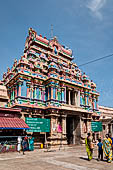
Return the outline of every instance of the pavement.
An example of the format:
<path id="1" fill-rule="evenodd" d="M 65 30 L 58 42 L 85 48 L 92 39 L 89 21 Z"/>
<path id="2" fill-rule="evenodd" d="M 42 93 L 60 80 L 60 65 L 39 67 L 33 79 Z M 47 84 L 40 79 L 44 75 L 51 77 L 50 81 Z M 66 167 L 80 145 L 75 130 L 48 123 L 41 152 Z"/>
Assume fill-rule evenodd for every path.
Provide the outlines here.
<path id="1" fill-rule="evenodd" d="M 113 170 L 113 162 L 111 163 L 107 163 L 106 160 L 102 161 L 97 161 L 97 151 L 96 147 L 94 150 L 93 159 L 94 160 L 88 161 L 87 156 L 86 149 L 85 151 L 85 146 L 75 146 L 73 147 L 62 147 L 59 151 L 58 147 L 55 151 L 55 149 L 46 150 L 42 149 L 37 149 L 33 151 L 29 152 L 25 152 L 25 155 L 23 155 L 21 151 L 21 153 L 16 152 L 2 153 L 0 155 L 0 170 L 107 170 L 105 169 Z"/>

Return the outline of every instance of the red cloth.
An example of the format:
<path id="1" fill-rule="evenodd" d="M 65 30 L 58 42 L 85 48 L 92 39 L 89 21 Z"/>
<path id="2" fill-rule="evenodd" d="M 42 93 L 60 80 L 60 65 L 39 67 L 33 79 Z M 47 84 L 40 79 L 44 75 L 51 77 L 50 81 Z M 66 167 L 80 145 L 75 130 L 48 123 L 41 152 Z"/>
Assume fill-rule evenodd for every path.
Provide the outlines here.
<path id="1" fill-rule="evenodd" d="M 57 132 L 61 133 L 62 132 L 62 128 L 61 125 L 58 125 L 57 130 Z"/>

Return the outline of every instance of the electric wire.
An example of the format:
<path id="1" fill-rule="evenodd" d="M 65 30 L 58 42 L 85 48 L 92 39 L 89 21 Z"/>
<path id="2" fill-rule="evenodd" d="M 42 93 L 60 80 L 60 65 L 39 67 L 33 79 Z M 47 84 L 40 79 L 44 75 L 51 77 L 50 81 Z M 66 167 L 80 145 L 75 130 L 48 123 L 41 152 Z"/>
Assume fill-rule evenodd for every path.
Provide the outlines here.
<path id="1" fill-rule="evenodd" d="M 113 52 L 112 54 L 107 55 L 103 57 L 90 61 L 79 65 L 77 66 L 79 67 L 92 63 L 103 59 L 108 58 L 113 56 Z"/>

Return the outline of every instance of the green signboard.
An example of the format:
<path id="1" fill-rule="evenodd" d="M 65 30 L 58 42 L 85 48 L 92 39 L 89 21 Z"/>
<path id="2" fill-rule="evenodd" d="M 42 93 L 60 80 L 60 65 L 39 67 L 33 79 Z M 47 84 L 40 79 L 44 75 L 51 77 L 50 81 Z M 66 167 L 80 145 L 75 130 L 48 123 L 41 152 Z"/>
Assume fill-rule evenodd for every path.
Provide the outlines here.
<path id="1" fill-rule="evenodd" d="M 25 118 L 25 119 L 26 124 L 31 128 L 25 131 L 29 132 L 50 132 L 50 119 L 35 118 L 27 118 L 29 117 Z"/>
<path id="2" fill-rule="evenodd" d="M 92 120 L 91 124 L 91 128 L 93 132 L 97 132 L 102 131 L 102 122 L 93 122 Z"/>

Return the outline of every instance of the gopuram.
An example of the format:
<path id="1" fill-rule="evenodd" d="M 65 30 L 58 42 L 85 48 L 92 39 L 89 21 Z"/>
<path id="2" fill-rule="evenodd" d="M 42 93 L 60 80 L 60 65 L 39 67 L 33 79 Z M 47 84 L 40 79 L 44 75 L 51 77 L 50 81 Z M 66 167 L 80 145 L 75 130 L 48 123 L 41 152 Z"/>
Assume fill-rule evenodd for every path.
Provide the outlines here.
<path id="1" fill-rule="evenodd" d="M 26 39 L 24 53 L 19 61 L 15 60 L 12 68 L 8 68 L 6 73 L 3 74 L 3 81 L 7 88 L 8 92 L 9 99 L 8 106 L 14 108 L 21 108 L 22 117 L 25 121 L 25 117 L 40 118 L 46 118 L 50 119 L 51 128 L 50 133 L 47 133 L 47 140 L 52 144 L 60 144 L 61 140 L 63 144 L 76 144 L 82 142 L 86 136 L 87 132 L 91 132 L 91 121 L 99 121 L 100 116 L 98 108 L 98 100 L 99 94 L 96 90 L 96 84 L 88 78 L 86 74 L 81 72 L 81 71 L 76 64 L 72 62 L 73 59 L 72 52 L 70 49 L 64 46 L 59 43 L 56 37 L 49 40 L 41 35 L 37 35 L 36 31 L 30 28 L 28 37 Z M 34 136 L 38 136 L 43 135 L 40 133 L 33 133 Z"/>

